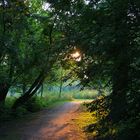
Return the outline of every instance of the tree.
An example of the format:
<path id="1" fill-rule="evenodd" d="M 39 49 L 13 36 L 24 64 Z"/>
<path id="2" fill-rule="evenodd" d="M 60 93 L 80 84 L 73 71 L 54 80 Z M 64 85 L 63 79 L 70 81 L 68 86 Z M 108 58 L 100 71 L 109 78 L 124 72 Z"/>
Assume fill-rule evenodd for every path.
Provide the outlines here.
<path id="1" fill-rule="evenodd" d="M 65 35 L 65 40 L 70 49 L 77 47 L 83 54 L 82 61 L 78 64 L 77 71 L 77 75 L 81 80 L 84 86 L 90 85 L 91 86 L 97 85 L 98 81 L 100 80 L 103 87 L 110 87 L 111 91 L 109 106 L 110 112 L 108 117 L 113 123 L 121 121 L 133 119 L 134 120 L 139 116 L 137 112 L 137 107 L 139 107 L 139 102 L 135 99 L 139 99 L 139 91 L 138 84 L 140 79 L 135 77 L 138 73 L 139 59 L 138 55 L 139 51 L 139 38 L 140 8 L 140 2 L 137 0 L 127 0 L 123 1 L 119 0 L 107 0 L 103 1 L 97 0 L 89 1 L 87 4 L 83 1 L 71 1 L 65 6 L 66 3 L 62 0 L 53 4 L 54 8 L 63 12 L 59 12 L 59 19 L 61 20 L 63 27 L 62 29 Z M 133 109 L 132 113 L 129 108 Z M 136 115 L 134 118 L 134 111 Z"/>
<path id="2" fill-rule="evenodd" d="M 9 89 L 17 74 L 17 70 L 19 66 L 19 62 L 18 55 L 19 49 L 20 39 L 22 35 L 19 33 L 23 32 L 26 26 L 26 17 L 28 10 L 28 9 L 25 3 L 21 1 L 20 2 L 16 1 L 14 2 L 2 0 L 0 3 L 1 3 L 0 8 L 1 12 L 0 13 L 1 22 L 0 23 L 0 39 L 1 37 L 0 45 L 1 49 L 0 56 L 0 70 L 1 68 L 0 75 L 0 80 L 1 78 L 0 85 L 0 102 L 4 102 Z M 16 29 L 18 26 L 18 30 Z M 19 9 L 18 11 L 16 10 Z"/>

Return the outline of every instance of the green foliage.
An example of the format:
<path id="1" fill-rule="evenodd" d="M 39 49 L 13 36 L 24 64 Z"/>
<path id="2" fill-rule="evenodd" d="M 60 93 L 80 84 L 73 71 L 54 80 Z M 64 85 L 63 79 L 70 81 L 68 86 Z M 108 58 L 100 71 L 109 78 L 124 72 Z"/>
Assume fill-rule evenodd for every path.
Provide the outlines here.
<path id="1" fill-rule="evenodd" d="M 98 90 L 101 95 L 103 90 L 108 90 L 112 93 L 108 98 L 98 99 L 92 103 L 91 109 L 95 110 L 102 113 L 98 113 L 101 122 L 106 122 L 98 128 L 105 133 L 111 129 L 106 126 L 114 127 L 115 125 L 118 129 L 117 140 L 126 139 L 137 137 L 134 139 L 139 139 L 137 126 L 138 127 L 139 122 L 140 94 L 140 68 L 140 25 L 139 27 L 140 20 L 140 4 L 139 0 L 93 0 L 86 2 L 83 0 L 74 0 L 68 1 L 64 0 L 54 1 L 49 0 L 50 8 L 45 10 L 42 9 L 42 2 L 38 0 L 22 1 L 2 0 L 0 3 L 0 103 L 2 103 L 1 111 L 3 115 L 8 117 L 10 114 L 9 107 L 12 101 L 8 101 L 7 105 L 3 106 L 5 99 L 10 88 L 18 88 L 24 92 L 16 101 L 13 108 L 16 108 L 28 101 L 25 105 L 18 109 L 17 112 L 21 112 L 19 116 L 23 114 L 28 110 L 33 112 L 39 110 L 46 105 L 45 100 L 40 98 L 31 98 L 38 90 L 45 80 L 49 83 L 57 84 L 61 83 L 59 88 L 62 88 L 62 82 L 67 79 L 73 80 L 73 77 L 77 79 L 83 87 L 87 86 Z M 71 93 L 63 95 L 64 98 L 95 98 L 96 96 L 88 91 L 84 92 Z M 74 50 L 80 50 L 81 54 L 81 61 L 76 61 L 71 58 L 70 55 Z M 54 97 L 51 93 L 52 99 L 47 99 L 50 103 L 57 100 L 56 96 Z M 102 117 L 104 110 L 109 112 L 108 116 Z M 69 69 L 68 73 L 59 68 L 60 66 L 64 69 Z M 128 132 L 133 131 L 133 136 Z M 108 125 L 109 121 L 113 124 Z M 62 78 L 64 74 L 66 77 Z M 126 126 L 130 123 L 129 127 Z"/>
<path id="2" fill-rule="evenodd" d="M 140 139 L 139 126 L 140 123 L 139 118 L 137 120 L 133 120 L 132 118 L 126 121 L 125 122 L 121 121 L 117 124 L 116 125 L 117 130 L 118 132 L 116 138 L 119 140 L 127 140 L 136 139 Z"/>
<path id="3" fill-rule="evenodd" d="M 0 115 L 1 113 L 0 118 L 0 122 L 10 120 L 11 118 L 12 113 L 11 108 L 12 105 L 15 100 L 15 98 L 7 98 L 5 102 L 5 104 L 0 104 Z"/>
<path id="4" fill-rule="evenodd" d="M 100 120 L 104 120 L 108 114 L 109 112 L 109 104 L 110 100 L 109 97 L 104 96 L 100 96 L 98 97 L 93 101 L 90 103 L 85 105 L 87 106 L 89 111 L 92 112 L 96 111 L 96 115 Z"/>
<path id="5" fill-rule="evenodd" d="M 31 112 L 35 112 L 40 110 L 45 107 L 46 107 L 46 100 L 44 98 L 38 97 L 33 97 L 25 103 L 24 106 L 27 110 Z"/>
<path id="6" fill-rule="evenodd" d="M 31 114 L 30 113 L 39 111 L 45 108 L 49 108 L 59 105 L 63 104 L 64 102 L 72 100 L 72 99 L 67 96 L 61 97 L 63 98 L 58 98 L 58 92 L 57 94 L 51 93 L 47 96 L 43 97 L 35 96 L 33 97 L 29 100 L 23 105 L 19 107 L 15 110 L 11 110 L 11 108 L 16 99 L 15 97 L 8 97 L 5 102 L 5 104 L 1 104 L 0 107 L 0 122 L 7 121 L 9 121 L 13 119 L 19 119 L 24 118 L 27 114 Z"/>
<path id="7" fill-rule="evenodd" d="M 0 118 L 0 122 L 6 121 L 10 119 L 11 117 L 11 112 L 10 108 L 2 105 L 0 105 L 0 114 L 1 112 Z"/>
<path id="8" fill-rule="evenodd" d="M 99 97 L 90 103 L 86 103 L 85 106 L 86 106 L 88 111 L 93 113 L 93 117 L 96 117 L 97 120 L 96 123 L 92 123 L 86 127 L 86 131 L 91 133 L 95 131 L 96 132 L 96 136 L 95 137 L 100 140 L 101 139 L 105 140 L 108 139 L 115 139 L 115 136 L 117 132 L 116 128 L 115 128 L 113 123 L 109 120 L 108 116 L 110 112 L 109 108 L 108 110 L 110 99 L 111 98 L 104 96 L 99 96 Z"/>
<path id="9" fill-rule="evenodd" d="M 38 97 L 38 96 L 33 97 L 24 104 L 23 109 L 24 107 L 27 111 L 32 112 L 36 112 L 41 110 L 45 108 L 49 108 L 65 101 L 69 101 L 71 99 L 64 97 L 60 99 L 55 95 L 53 96 L 49 95 L 49 96 L 42 97 Z"/>
<path id="10" fill-rule="evenodd" d="M 75 90 L 62 91 L 62 94 L 61 99 L 67 100 L 78 99 L 93 99 L 97 98 L 98 94 L 98 91 L 96 90 L 88 90 L 90 89 L 81 90 L 81 91 L 77 89 L 73 89 Z M 52 97 L 52 99 L 55 98 L 57 99 L 59 96 L 59 91 L 53 90 L 52 91 L 44 90 L 44 94 L 43 92 L 44 97 L 48 98 L 48 102 Z"/>
<path id="11" fill-rule="evenodd" d="M 139 113 L 138 109 L 140 106 L 139 98 L 140 99 L 139 93 L 140 89 L 139 84 L 139 72 L 138 66 L 140 65 L 138 53 L 140 53 L 139 40 L 140 36 L 139 35 L 140 29 L 139 25 L 140 21 L 139 17 L 140 15 L 140 2 L 137 0 L 132 1 L 126 0 L 125 1 L 119 0 L 106 0 L 104 1 L 90 1 L 86 6 L 81 0 L 71 4 L 71 9 L 68 14 L 65 14 L 68 9 L 64 12 L 65 9 L 63 7 L 63 13 L 59 14 L 59 17 L 63 19 L 67 19 L 67 22 L 63 21 L 65 26 L 64 31 L 66 34 L 66 40 L 71 48 L 74 47 L 80 50 L 83 54 L 82 61 L 77 64 L 77 68 L 75 71 L 83 86 L 96 86 L 98 89 L 106 87 L 110 90 L 111 94 L 106 104 L 109 105 L 106 107 L 110 110 L 107 118 L 100 119 L 105 122 L 104 127 L 99 127 L 102 135 L 102 131 L 111 130 L 106 126 L 115 127 L 113 126 L 121 121 L 125 124 L 129 120 L 133 119 L 135 124 L 136 124 L 139 119 Z M 137 127 L 135 126 L 134 130 L 138 133 Z M 102 106 L 101 99 L 99 103 L 101 107 Z M 58 10 L 58 9 L 62 7 L 57 7 L 53 6 Z M 124 139 L 128 139 L 127 135 L 126 137 L 121 138 Z M 113 124 L 109 125 L 109 121 Z M 73 12 L 74 7 L 75 11 Z M 97 109 L 100 110 L 100 108 Z"/>
<path id="12" fill-rule="evenodd" d="M 94 99 L 98 96 L 98 92 L 95 90 L 81 90 L 83 91 L 76 90 L 78 91 L 73 91 L 66 93 L 69 94 L 73 97 L 71 98 L 78 99 Z"/>
<path id="13" fill-rule="evenodd" d="M 17 110 L 13 112 L 14 111 L 9 110 L 11 111 L 11 115 L 10 118 L 11 120 L 15 119 L 19 119 L 20 117 L 20 119 L 24 116 L 30 113 L 28 111 L 26 108 L 27 107 L 21 106 L 17 109 Z"/>
<path id="14" fill-rule="evenodd" d="M 109 117 L 109 113 L 110 113 L 109 107 L 110 97 L 100 97 L 90 103 L 86 103 L 85 105 L 90 112 L 93 112 L 93 117 L 97 116 L 96 117 L 98 121 L 96 123 L 92 123 L 86 127 L 86 131 L 91 133 L 92 132 L 96 131 L 97 133 L 96 137 L 100 140 L 101 139 L 105 140 L 108 139 L 125 140 L 138 139 L 140 138 L 139 129 L 140 120 L 138 115 L 136 119 L 135 116 L 130 118 L 126 120 L 125 121 L 123 117 L 119 122 L 114 123 Z"/>

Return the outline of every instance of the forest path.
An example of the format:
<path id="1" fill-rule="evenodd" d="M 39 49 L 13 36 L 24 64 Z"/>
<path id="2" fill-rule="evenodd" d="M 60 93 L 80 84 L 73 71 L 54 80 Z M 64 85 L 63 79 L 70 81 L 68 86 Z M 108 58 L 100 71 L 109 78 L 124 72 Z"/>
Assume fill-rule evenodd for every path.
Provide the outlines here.
<path id="1" fill-rule="evenodd" d="M 16 123 L 13 122 L 7 126 L 7 124 L 3 124 L 1 128 L 0 126 L 0 140 L 76 140 L 74 139 L 81 140 L 86 140 L 86 138 L 83 132 L 80 130 L 78 128 L 74 122 L 73 120 L 77 117 L 80 111 L 80 104 L 84 101 L 78 102 L 80 101 L 73 101 L 71 102 L 67 102 L 60 106 L 55 107 L 52 109 L 48 110 L 46 109 L 39 112 L 33 114 L 32 117 L 27 119 L 23 121 L 16 121 Z"/>

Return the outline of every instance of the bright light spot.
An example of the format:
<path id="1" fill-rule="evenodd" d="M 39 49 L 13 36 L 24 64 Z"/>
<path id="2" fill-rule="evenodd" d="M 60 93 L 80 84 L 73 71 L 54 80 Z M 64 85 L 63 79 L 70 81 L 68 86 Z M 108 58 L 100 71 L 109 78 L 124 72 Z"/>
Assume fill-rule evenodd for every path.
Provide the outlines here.
<path id="1" fill-rule="evenodd" d="M 88 0 L 84 0 L 85 4 L 88 5 L 90 1 Z"/>
<path id="2" fill-rule="evenodd" d="M 50 8 L 50 4 L 45 2 L 44 2 L 42 6 L 42 9 L 45 10 L 49 10 Z"/>
<path id="3" fill-rule="evenodd" d="M 80 56 L 80 53 L 78 52 L 76 52 L 71 55 L 73 56 L 71 57 L 76 58 Z"/>
<path id="4" fill-rule="evenodd" d="M 88 76 L 86 75 L 83 76 L 85 77 L 83 78 L 88 79 Z"/>
<path id="5" fill-rule="evenodd" d="M 79 61 L 77 62 L 81 61 L 81 54 L 77 51 L 75 52 L 72 54 L 71 53 L 72 58 L 73 58 L 77 61 Z"/>

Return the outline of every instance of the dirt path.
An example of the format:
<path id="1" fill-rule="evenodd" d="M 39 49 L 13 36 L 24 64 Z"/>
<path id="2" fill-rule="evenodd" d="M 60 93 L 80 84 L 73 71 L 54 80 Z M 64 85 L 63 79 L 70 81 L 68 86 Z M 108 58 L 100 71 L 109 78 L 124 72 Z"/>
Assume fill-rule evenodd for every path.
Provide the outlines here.
<path id="1" fill-rule="evenodd" d="M 17 121 L 15 125 L 15 123 L 8 124 L 8 126 L 3 124 L 1 128 L 0 126 L 0 140 L 77 140 L 86 140 L 86 139 L 85 135 L 81 132 L 73 121 L 73 119 L 75 119 L 78 114 L 80 105 L 81 102 L 68 102 L 64 104 L 51 110 L 44 110 L 38 113 L 36 113 L 30 118 L 23 122 L 19 121 Z"/>

